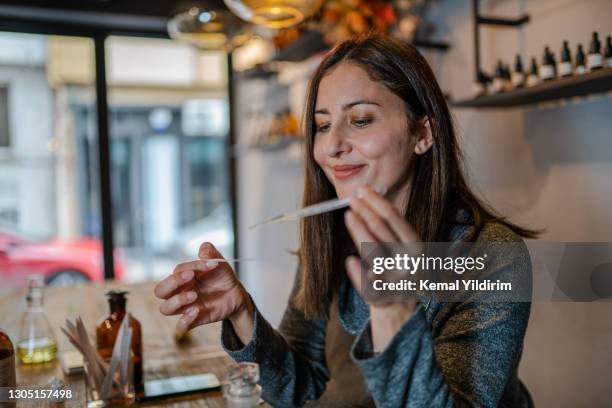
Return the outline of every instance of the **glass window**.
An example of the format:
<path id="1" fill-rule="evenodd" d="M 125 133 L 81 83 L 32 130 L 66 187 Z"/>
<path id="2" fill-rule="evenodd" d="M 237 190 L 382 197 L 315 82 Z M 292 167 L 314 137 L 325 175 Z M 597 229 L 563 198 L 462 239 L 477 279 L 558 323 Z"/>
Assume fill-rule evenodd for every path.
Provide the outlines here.
<path id="1" fill-rule="evenodd" d="M 220 52 L 204 52 L 187 45 L 168 40 L 116 36 L 108 39 L 106 45 L 110 119 L 113 213 L 115 246 L 121 250 L 126 265 L 125 280 L 132 281 L 157 279 L 170 273 L 178 261 L 196 258 L 200 243 L 212 241 L 225 257 L 233 257 L 234 239 L 230 203 L 228 153 L 229 114 L 227 94 L 227 55 Z"/>
<path id="2" fill-rule="evenodd" d="M 92 40 L 83 38 L 23 34 L 0 32 L 0 278 L 3 288 L 24 285 L 29 274 L 43 274 L 49 284 L 73 284 L 88 281 L 101 281 L 103 276 L 98 179 L 96 129 L 94 47 Z M 120 279 L 123 266 L 120 254 L 116 253 L 116 274 Z"/>

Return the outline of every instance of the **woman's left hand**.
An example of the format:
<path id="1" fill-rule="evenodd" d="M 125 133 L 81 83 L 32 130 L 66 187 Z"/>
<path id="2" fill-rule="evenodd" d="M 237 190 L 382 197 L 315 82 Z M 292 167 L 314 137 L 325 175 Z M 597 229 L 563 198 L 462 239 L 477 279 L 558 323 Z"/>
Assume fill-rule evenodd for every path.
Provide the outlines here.
<path id="1" fill-rule="evenodd" d="M 368 186 L 359 188 L 357 197 L 351 200 L 350 209 L 345 212 L 345 224 L 357 248 L 361 251 L 361 242 L 380 242 L 411 243 L 419 242 L 418 236 L 412 227 L 391 203 Z M 400 302 L 384 303 L 369 303 L 373 346 L 375 351 L 380 351 L 387 347 L 393 337 L 407 320 L 413 315 L 417 305 L 416 298 Z M 361 260 L 355 256 L 349 256 L 346 260 L 347 273 L 354 287 L 361 293 Z"/>

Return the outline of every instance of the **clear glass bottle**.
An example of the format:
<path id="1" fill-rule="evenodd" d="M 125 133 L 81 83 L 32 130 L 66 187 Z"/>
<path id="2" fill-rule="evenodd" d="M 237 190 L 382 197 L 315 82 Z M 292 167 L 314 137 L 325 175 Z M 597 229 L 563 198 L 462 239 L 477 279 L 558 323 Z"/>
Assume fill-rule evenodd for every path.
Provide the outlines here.
<path id="1" fill-rule="evenodd" d="M 226 376 L 223 388 L 223 392 L 228 404 L 228 408 L 255 408 L 259 407 L 259 402 L 262 390 L 258 383 L 259 379 L 259 367 L 257 363 L 240 363 L 230 369 Z"/>
<path id="2" fill-rule="evenodd" d="M 27 309 L 23 317 L 19 339 L 17 346 L 17 359 L 23 364 L 33 364 L 44 363 L 52 361 L 56 358 L 57 350 L 57 342 L 50 324 L 44 311 L 43 302 L 44 276 L 40 275 L 32 275 L 28 277 Z"/>
<path id="3" fill-rule="evenodd" d="M 110 315 L 104 318 L 96 327 L 96 343 L 98 352 L 106 361 L 110 361 L 115 342 L 122 322 L 126 314 L 127 291 L 121 290 L 112 290 L 105 293 L 108 299 L 110 310 Z M 131 325 L 133 336 L 132 334 L 131 350 L 133 354 L 134 390 L 138 398 L 144 396 L 143 368 L 142 349 L 142 335 L 140 322 L 132 315 Z"/>

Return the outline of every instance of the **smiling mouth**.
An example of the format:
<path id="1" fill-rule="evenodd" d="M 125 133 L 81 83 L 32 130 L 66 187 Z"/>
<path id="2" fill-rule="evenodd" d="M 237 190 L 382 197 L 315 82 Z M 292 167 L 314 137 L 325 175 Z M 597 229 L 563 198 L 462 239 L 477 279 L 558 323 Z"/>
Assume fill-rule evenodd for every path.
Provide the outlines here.
<path id="1" fill-rule="evenodd" d="M 348 178 L 356 174 L 362 170 L 366 165 L 362 164 L 363 165 L 347 165 L 333 166 L 334 174 L 335 178 L 339 180 L 343 180 Z"/>

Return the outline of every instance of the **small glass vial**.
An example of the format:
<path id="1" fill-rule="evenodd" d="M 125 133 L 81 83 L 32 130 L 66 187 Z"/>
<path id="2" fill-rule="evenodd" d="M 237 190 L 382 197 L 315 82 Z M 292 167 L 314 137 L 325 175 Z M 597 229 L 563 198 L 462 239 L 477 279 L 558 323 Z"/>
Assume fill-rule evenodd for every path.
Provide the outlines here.
<path id="1" fill-rule="evenodd" d="M 122 290 L 111 290 L 106 293 L 109 303 L 110 311 L 110 315 L 102 320 L 96 327 L 96 343 L 98 352 L 103 359 L 108 362 L 111 359 L 114 346 L 122 321 L 126 314 L 126 296 L 129 292 Z M 143 368 L 141 323 L 132 316 L 131 322 L 132 334 L 131 350 L 133 354 L 133 376 L 134 390 L 138 398 L 144 396 Z"/>
<path id="2" fill-rule="evenodd" d="M 52 361 L 56 358 L 57 350 L 57 343 L 53 331 L 44 311 L 43 304 L 43 299 L 44 277 L 41 275 L 32 275 L 28 277 L 27 310 L 23 316 L 19 340 L 17 344 L 17 358 L 23 364 L 33 364 L 44 363 Z"/>
<path id="3" fill-rule="evenodd" d="M 223 388 L 224 395 L 228 403 L 228 408 L 255 408 L 259 407 L 259 402 L 262 390 L 258 383 L 259 379 L 259 368 L 257 363 L 240 363 L 230 369 L 226 376 Z"/>

